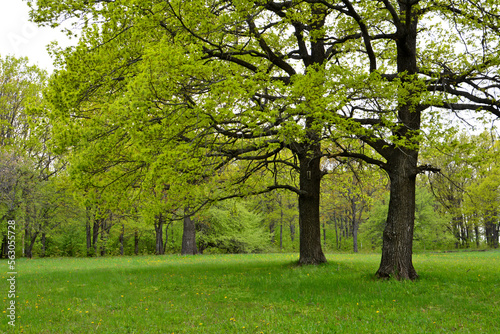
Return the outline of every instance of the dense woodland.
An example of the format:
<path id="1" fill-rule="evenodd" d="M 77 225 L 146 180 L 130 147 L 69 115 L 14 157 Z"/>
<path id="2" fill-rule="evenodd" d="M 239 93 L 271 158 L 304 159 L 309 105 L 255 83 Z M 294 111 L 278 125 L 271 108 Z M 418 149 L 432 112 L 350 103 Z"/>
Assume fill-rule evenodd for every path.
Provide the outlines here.
<path id="1" fill-rule="evenodd" d="M 499 243 L 500 149 L 495 121 L 500 115 L 497 99 L 500 82 L 500 6 L 491 1 L 283 1 L 61 1 L 42 0 L 32 2 L 32 21 L 55 27 L 68 18 L 74 23 L 67 33 L 78 38 L 78 45 L 64 49 L 53 47 L 56 70 L 50 75 L 23 59 L 3 56 L 0 61 L 0 203 L 2 256 L 7 255 L 7 220 L 15 220 L 18 227 L 18 254 L 26 257 L 271 252 L 300 252 L 300 264 L 325 263 L 324 251 L 383 252 L 378 277 L 417 278 L 411 259 L 412 251 L 497 248 Z"/>

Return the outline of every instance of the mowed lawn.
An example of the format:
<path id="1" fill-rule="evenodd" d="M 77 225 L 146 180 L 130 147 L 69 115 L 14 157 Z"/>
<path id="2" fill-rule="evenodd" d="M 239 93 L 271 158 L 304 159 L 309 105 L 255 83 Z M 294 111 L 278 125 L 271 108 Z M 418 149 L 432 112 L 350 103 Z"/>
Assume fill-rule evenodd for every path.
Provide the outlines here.
<path id="1" fill-rule="evenodd" d="M 490 333 L 499 333 L 500 323 L 500 251 L 485 252 L 429 253 L 414 255 L 414 264 L 421 277 L 417 282 L 380 281 L 373 278 L 381 256 L 377 254 L 328 254 L 328 265 L 305 267 L 294 266 L 299 254 L 217 255 L 181 256 L 176 255 L 129 257 L 22 259 L 18 261 L 16 327 L 11 329 L 4 311 L 0 331 L 10 333 L 216 333 Z M 8 306 L 6 274 L 2 274 L 3 310 Z M 7 261 L 0 261 L 4 273 L 8 272 Z"/>

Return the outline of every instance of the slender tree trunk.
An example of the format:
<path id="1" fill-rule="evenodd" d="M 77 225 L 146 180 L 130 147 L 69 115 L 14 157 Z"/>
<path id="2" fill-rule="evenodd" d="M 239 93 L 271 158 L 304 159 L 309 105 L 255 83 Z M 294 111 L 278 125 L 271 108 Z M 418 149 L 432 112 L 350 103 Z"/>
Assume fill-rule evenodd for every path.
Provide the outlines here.
<path id="1" fill-rule="evenodd" d="M 105 256 L 106 254 L 106 249 L 107 237 L 106 221 L 104 220 L 101 225 L 101 232 L 100 236 L 101 240 L 100 254 L 101 256 Z"/>
<path id="2" fill-rule="evenodd" d="M 295 239 L 295 226 L 293 222 L 291 222 L 290 225 L 290 233 L 291 241 L 293 242 Z"/>
<path id="3" fill-rule="evenodd" d="M 139 233 L 137 229 L 136 229 L 134 233 L 134 251 L 135 255 L 138 255 L 139 253 Z"/>
<path id="4" fill-rule="evenodd" d="M 90 220 L 87 219 L 86 226 L 86 243 L 87 253 L 87 257 L 89 257 L 93 254 L 91 254 L 92 244 L 92 234 Z"/>
<path id="5" fill-rule="evenodd" d="M 299 204 L 300 238 L 300 253 L 299 264 L 304 265 L 325 263 L 327 261 L 321 246 L 321 230 L 319 210 L 320 200 L 320 185 L 322 176 L 320 168 L 320 144 L 309 146 L 302 154 L 298 154 L 299 158 L 300 175 L 299 184 L 300 182 Z"/>
<path id="6" fill-rule="evenodd" d="M 120 255 L 124 256 L 124 237 L 125 227 L 123 223 L 122 226 L 122 230 L 119 237 L 120 247 Z"/>
<path id="7" fill-rule="evenodd" d="M 499 248 L 500 226 L 500 224 L 498 223 L 496 223 L 494 229 L 494 235 L 493 246 L 495 249 Z"/>
<path id="8" fill-rule="evenodd" d="M 354 224 L 352 234 L 353 232 L 353 251 L 354 253 L 358 253 L 358 224 L 355 219 L 355 221 L 352 223 Z"/>
<path id="9" fill-rule="evenodd" d="M 339 249 L 340 249 L 339 238 L 337 222 L 337 217 L 335 216 L 333 217 L 334 223 L 335 232 L 336 238 L 336 248 Z"/>
<path id="10" fill-rule="evenodd" d="M 154 224 L 156 238 L 156 242 L 155 251 L 156 255 L 162 255 L 164 254 L 163 241 L 163 232 L 164 218 L 163 214 L 159 213 L 161 214 L 157 215 Z"/>
<path id="11" fill-rule="evenodd" d="M 282 203 L 280 197 L 280 251 L 284 250 L 283 249 L 283 221 L 284 215 Z"/>
<path id="12" fill-rule="evenodd" d="M 358 230 L 359 226 L 358 221 L 356 214 L 357 208 L 358 210 L 356 203 L 356 198 L 352 196 L 351 200 L 352 216 L 352 226 L 353 246 L 353 251 L 354 253 L 358 253 Z"/>
<path id="13" fill-rule="evenodd" d="M 28 257 L 27 254 L 26 249 L 27 251 L 27 245 L 26 243 L 30 240 L 29 235 L 29 224 L 30 223 L 26 222 L 24 228 L 24 233 L 22 239 L 22 255 L 26 257 Z"/>
<path id="14" fill-rule="evenodd" d="M 475 226 L 474 229 L 475 233 L 475 237 L 476 247 L 480 248 L 480 235 L 478 226 Z"/>
<path id="15" fill-rule="evenodd" d="M 8 253 L 7 250 L 8 250 L 7 235 L 4 234 L 2 240 L 1 251 L 0 258 L 7 258 Z"/>
<path id="16" fill-rule="evenodd" d="M 99 232 L 102 219 L 100 218 L 94 218 L 92 229 L 92 243 L 94 254 L 94 256 L 97 256 L 98 252 L 97 251 Z"/>
<path id="17" fill-rule="evenodd" d="M 186 207 L 184 211 L 183 231 L 182 244 L 181 255 L 193 255 L 197 254 L 196 237 L 195 223 L 191 218 L 189 211 L 189 208 Z"/>

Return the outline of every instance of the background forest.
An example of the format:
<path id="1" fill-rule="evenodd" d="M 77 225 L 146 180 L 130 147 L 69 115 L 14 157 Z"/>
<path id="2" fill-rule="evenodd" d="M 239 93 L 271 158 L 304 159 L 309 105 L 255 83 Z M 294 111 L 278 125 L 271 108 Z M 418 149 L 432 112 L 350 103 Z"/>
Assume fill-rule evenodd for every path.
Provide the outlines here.
<path id="1" fill-rule="evenodd" d="M 318 179 L 321 244 L 324 250 L 334 252 L 380 252 L 388 216 L 394 151 L 417 156 L 413 251 L 499 248 L 500 199 L 499 143 L 496 129 L 485 112 L 497 113 L 496 39 L 490 35 L 472 42 L 452 32 L 448 44 L 437 47 L 432 40 L 422 38 L 430 51 L 413 50 L 420 68 L 402 68 L 400 38 L 388 33 L 376 35 L 377 29 L 404 31 L 403 15 L 423 16 L 435 11 L 465 27 L 465 9 L 429 7 L 429 11 L 410 10 L 416 3 L 402 5 L 397 14 L 389 1 L 377 2 L 393 17 L 390 22 L 376 16 L 366 24 L 355 15 L 368 16 L 377 8 L 351 8 L 348 1 L 338 7 L 324 3 L 256 5 L 255 20 L 238 21 L 245 9 L 238 4 L 231 10 L 203 7 L 215 21 L 197 25 L 189 11 L 151 2 L 151 9 L 136 12 L 112 3 L 83 10 L 71 1 L 53 13 L 50 0 L 33 8 L 32 19 L 40 24 L 54 24 L 60 16 L 87 17 L 78 47 L 54 50 L 58 70 L 50 76 L 24 58 L 0 58 L 0 175 L 1 257 L 7 257 L 7 220 L 15 220 L 18 225 L 18 256 L 30 257 L 162 254 L 299 252 L 302 221 L 315 214 L 303 210 L 308 180 Z M 455 58 L 450 50 L 460 43 L 482 46 L 483 64 L 477 65 L 478 53 L 466 51 Z M 327 29 L 328 15 L 336 11 L 349 14 Z M 470 19 L 484 31 L 499 31 L 492 22 Z M 357 59 L 349 69 L 335 65 L 350 57 Z M 426 109 L 432 110 L 415 125 L 412 116 Z M 440 36 L 449 33 L 435 25 L 428 30 Z M 473 116 L 472 124 L 449 121 Z M 279 38 L 289 24 L 296 31 Z M 379 40 L 396 44 L 393 48 L 374 43 Z M 272 52 L 281 48 L 291 51 L 286 56 Z M 372 42 L 360 37 L 370 30 Z M 483 4 L 493 14 L 498 8 Z M 212 23 L 225 28 L 211 30 Z M 259 17 L 266 9 L 271 15 Z M 152 41 L 142 44 L 145 35 Z"/>

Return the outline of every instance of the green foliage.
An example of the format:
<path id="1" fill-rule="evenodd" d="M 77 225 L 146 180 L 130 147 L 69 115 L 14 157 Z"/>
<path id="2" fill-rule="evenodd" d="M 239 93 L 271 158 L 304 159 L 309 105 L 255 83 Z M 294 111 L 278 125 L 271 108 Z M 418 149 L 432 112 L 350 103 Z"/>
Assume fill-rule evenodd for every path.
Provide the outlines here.
<path id="1" fill-rule="evenodd" d="M 199 218 L 198 223 L 200 231 L 197 236 L 199 248 L 205 248 L 210 252 L 212 247 L 229 253 L 253 253 L 265 251 L 269 243 L 269 234 L 261 227 L 262 217 L 248 210 L 240 201 L 229 200 L 217 204 L 211 207 L 204 215 Z"/>

